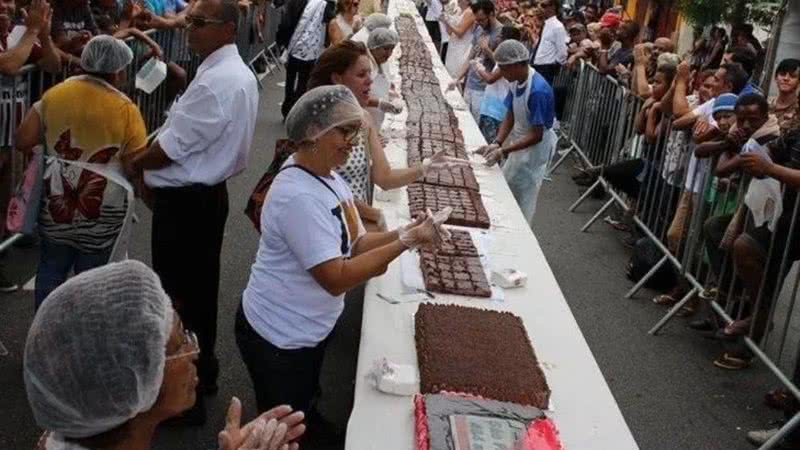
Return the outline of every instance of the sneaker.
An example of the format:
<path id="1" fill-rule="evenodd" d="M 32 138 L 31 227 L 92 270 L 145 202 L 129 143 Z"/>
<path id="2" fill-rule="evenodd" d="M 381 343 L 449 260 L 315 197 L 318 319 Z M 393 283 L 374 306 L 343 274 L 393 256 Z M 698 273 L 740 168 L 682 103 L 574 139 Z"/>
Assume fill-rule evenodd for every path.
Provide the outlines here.
<path id="1" fill-rule="evenodd" d="M 16 292 L 19 288 L 19 286 L 7 279 L 4 273 L 0 270 L 0 293 L 11 293 Z"/>
<path id="2" fill-rule="evenodd" d="M 761 446 L 765 443 L 776 434 L 779 430 L 779 428 L 771 428 L 773 429 L 759 430 L 755 430 L 747 432 L 746 438 L 748 442 L 755 446 Z"/>

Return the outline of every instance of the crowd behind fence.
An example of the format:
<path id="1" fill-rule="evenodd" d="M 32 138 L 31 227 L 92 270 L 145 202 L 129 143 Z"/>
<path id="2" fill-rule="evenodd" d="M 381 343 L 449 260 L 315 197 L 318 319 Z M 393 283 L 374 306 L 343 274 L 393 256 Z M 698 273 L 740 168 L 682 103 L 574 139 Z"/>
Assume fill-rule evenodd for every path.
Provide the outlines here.
<path id="1" fill-rule="evenodd" d="M 135 88 L 136 74 L 148 60 L 146 44 L 132 37 L 125 40 L 134 53 L 134 61 L 126 69 L 125 83 L 118 87 L 137 104 L 143 116 L 148 132 L 152 137 L 166 118 L 166 113 L 182 88 L 192 79 L 201 62 L 199 57 L 191 52 L 187 44 L 186 28 L 150 30 L 145 33 L 162 48 L 164 63 L 173 64 L 185 73 L 183 86 L 171 86 L 170 76 L 149 94 Z M 21 154 L 14 150 L 14 134 L 26 112 L 48 88 L 72 75 L 71 68 L 65 67 L 61 74 L 46 73 L 34 65 L 26 65 L 14 76 L 0 75 L 0 151 L 8 154 L 2 155 L 11 165 L 10 175 L 6 179 L 0 178 L 0 183 L 8 183 L 0 191 L 12 192 L 19 183 L 25 163 Z M 282 69 L 275 40 L 280 13 L 270 2 L 255 3 L 243 10 L 239 20 L 236 44 L 243 59 L 253 71 L 261 85 L 260 73 L 269 73 Z M 22 236 L 18 234 L 10 236 L 0 236 L 0 252 L 4 251 Z M 1 218 L 5 220 L 4 204 Z"/>
<path id="2" fill-rule="evenodd" d="M 734 262 L 735 252 L 742 251 L 736 238 L 759 228 L 745 206 L 745 200 L 752 177 L 740 172 L 724 178 L 714 174 L 717 158 L 703 160 L 693 156 L 694 147 L 686 136 L 681 146 L 671 142 L 692 131 L 673 130 L 673 117 L 664 117 L 654 141 L 649 142 L 636 132 L 635 119 L 645 102 L 611 77 L 601 74 L 592 65 L 582 64 L 571 70 L 563 69 L 553 84 L 558 92 L 565 92 L 566 100 L 560 135 L 565 147 L 560 157 L 551 168 L 552 173 L 572 155 L 584 166 L 605 168 L 636 163 L 641 169 L 637 196 L 614 187 L 601 168 L 597 179 L 569 209 L 574 212 L 592 193 L 604 189 L 609 198 L 582 228 L 585 232 L 614 205 L 629 215 L 640 232 L 660 253 L 660 259 L 625 296 L 629 299 L 659 273 L 670 271 L 676 276 L 675 283 L 685 285 L 681 298 L 649 332 L 654 335 L 693 301 L 704 300 L 723 328 L 735 320 L 748 325 L 744 335 L 726 344 L 726 349 L 760 360 L 778 379 L 792 396 L 799 399 L 797 365 L 800 354 L 800 307 L 796 307 L 800 275 L 795 229 L 800 207 L 800 198 L 793 187 L 781 185 L 782 211 L 769 235 L 760 282 L 748 287 L 742 275 Z M 796 413 L 762 448 L 772 448 L 800 422 L 800 413 Z"/>

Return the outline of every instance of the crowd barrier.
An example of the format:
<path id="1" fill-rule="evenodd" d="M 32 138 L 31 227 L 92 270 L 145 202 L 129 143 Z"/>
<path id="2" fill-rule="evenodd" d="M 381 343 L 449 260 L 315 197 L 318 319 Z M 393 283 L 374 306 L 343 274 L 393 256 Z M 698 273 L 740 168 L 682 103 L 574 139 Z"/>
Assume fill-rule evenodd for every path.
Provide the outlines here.
<path id="1" fill-rule="evenodd" d="M 148 60 L 148 46 L 132 37 L 125 40 L 134 52 L 134 61 L 126 70 L 126 82 L 119 88 L 137 104 L 143 116 L 148 131 L 152 137 L 164 121 L 172 102 L 193 77 L 201 61 L 198 56 L 192 53 L 186 43 L 186 29 L 168 29 L 164 30 L 150 30 L 145 33 L 159 45 L 163 53 L 163 60 L 168 63 L 168 78 L 149 95 L 135 88 L 136 74 Z M 57 75 L 44 72 L 34 65 L 26 65 L 14 76 L 0 76 L 0 158 L 8 164 L 0 164 L 4 172 L 0 174 L 0 205 L 6 205 L 5 200 L 18 184 L 25 162 L 21 154 L 14 150 L 14 133 L 26 112 L 48 88 L 70 76 L 69 67 Z M 268 74 L 282 69 L 275 38 L 281 12 L 270 3 L 258 1 L 243 9 L 238 26 L 236 44 L 243 59 L 256 75 L 261 88 L 261 73 Z M 16 234 L 6 237 L 0 244 L 1 253 L 23 236 Z M 5 221 L 5 210 L 0 218 Z"/>
<path id="2" fill-rule="evenodd" d="M 556 89 L 566 95 L 560 131 L 563 150 L 560 158 L 551 166 L 551 173 L 572 156 L 584 166 L 600 167 L 598 179 L 569 209 L 574 212 L 596 189 L 604 188 L 609 198 L 582 228 L 584 232 L 614 205 L 630 215 L 635 226 L 661 253 L 660 261 L 624 296 L 631 299 L 654 275 L 670 269 L 686 293 L 648 332 L 654 336 L 683 309 L 699 299 L 707 305 L 722 327 L 736 320 L 745 331 L 744 335 L 726 342 L 726 350 L 738 355 L 752 355 L 753 361 L 759 360 L 772 372 L 791 395 L 800 401 L 800 392 L 794 382 L 800 377 L 797 370 L 800 353 L 800 307 L 796 308 L 800 283 L 800 253 L 794 250 L 800 243 L 793 239 L 800 210 L 800 197 L 794 188 L 781 185 L 779 199 L 772 207 L 782 206 L 780 218 L 759 227 L 744 205 L 751 182 L 764 184 L 766 179 L 753 179 L 742 172 L 720 177 L 715 172 L 717 158 L 696 158 L 690 141 L 691 130 L 675 130 L 671 116 L 662 118 L 657 134 L 647 139 L 636 132 L 635 120 L 644 102 L 616 80 L 601 74 L 591 65 L 581 64 L 573 68 L 562 70 L 554 82 Z M 639 172 L 638 195 L 619 191 L 606 179 L 610 171 L 628 164 Z M 761 449 L 773 448 L 800 422 L 798 412 Z M 759 236 L 765 254 L 753 252 L 751 236 Z"/>

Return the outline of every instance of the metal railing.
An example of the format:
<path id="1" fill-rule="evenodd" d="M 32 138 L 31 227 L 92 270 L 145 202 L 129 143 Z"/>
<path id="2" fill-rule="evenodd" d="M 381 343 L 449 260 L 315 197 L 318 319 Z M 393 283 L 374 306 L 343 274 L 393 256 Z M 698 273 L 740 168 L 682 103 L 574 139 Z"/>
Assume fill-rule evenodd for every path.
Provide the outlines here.
<path id="1" fill-rule="evenodd" d="M 186 86 L 193 77 L 201 61 L 186 45 L 186 29 L 169 29 L 165 30 L 150 30 L 145 33 L 161 47 L 164 61 L 168 63 L 168 75 L 166 80 L 150 94 L 135 89 L 135 75 L 147 61 L 147 45 L 134 38 L 125 39 L 135 54 L 134 61 L 126 69 L 126 82 L 118 87 L 138 105 L 148 131 L 152 137 L 165 120 L 166 114 L 175 98 Z M 40 70 L 36 65 L 26 65 L 14 76 L 0 76 L 0 156 L 8 161 L 0 175 L 0 219 L 3 225 L 0 230 L 4 230 L 7 199 L 19 182 L 25 163 L 21 154 L 14 150 L 14 134 L 26 112 L 48 88 L 72 75 L 68 66 L 60 74 L 50 74 Z M 258 2 L 243 10 L 239 21 L 236 44 L 243 59 L 255 74 L 262 89 L 260 73 L 269 74 L 282 69 L 275 38 L 281 12 L 270 3 Z M 23 235 L 15 234 L 0 241 L 0 252 L 5 251 Z"/>
<path id="2" fill-rule="evenodd" d="M 611 78 L 603 75 L 590 65 L 582 64 L 571 70 L 563 69 L 553 84 L 568 87 L 560 137 L 567 147 L 550 171 L 556 170 L 571 154 L 583 165 L 599 169 L 597 179 L 569 209 L 574 212 L 596 189 L 604 188 L 610 197 L 582 228 L 584 232 L 614 204 L 630 215 L 635 226 L 661 253 L 661 258 L 631 289 L 624 297 L 631 298 L 658 273 L 668 269 L 676 274 L 683 296 L 648 333 L 654 336 L 673 318 L 693 302 L 706 302 L 711 315 L 721 322 L 720 333 L 729 340 L 732 355 L 744 362 L 758 360 L 771 371 L 791 395 L 800 400 L 798 365 L 800 358 L 800 307 L 796 307 L 800 282 L 800 243 L 795 240 L 800 212 L 800 198 L 795 187 L 782 185 L 779 193 L 755 204 L 771 206 L 768 212 L 782 204 L 782 214 L 766 224 L 757 224 L 745 200 L 766 182 L 739 171 L 730 174 L 718 172 L 718 157 L 698 158 L 691 140 L 691 130 L 674 130 L 672 117 L 661 117 L 656 134 L 648 137 L 638 135 L 634 122 L 644 102 Z M 636 168 L 638 182 L 636 192 L 621 192 L 607 179 L 619 162 Z M 800 413 L 796 413 L 761 449 L 772 448 L 800 422 Z M 794 161 L 794 168 L 800 169 L 800 162 Z"/>

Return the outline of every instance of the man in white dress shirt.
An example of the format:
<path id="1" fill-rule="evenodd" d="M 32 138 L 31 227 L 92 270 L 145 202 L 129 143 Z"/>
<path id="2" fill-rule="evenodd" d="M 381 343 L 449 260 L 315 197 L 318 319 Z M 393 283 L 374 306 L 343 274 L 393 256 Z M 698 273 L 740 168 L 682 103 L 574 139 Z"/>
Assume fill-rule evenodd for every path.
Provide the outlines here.
<path id="1" fill-rule="evenodd" d="M 544 21 L 544 23 L 532 65 L 536 71 L 546 79 L 551 86 L 560 66 L 566 63 L 568 55 L 568 46 L 569 36 L 563 24 L 559 21 L 557 16 L 558 8 L 557 0 L 541 0 L 538 5 L 538 13 Z"/>
<path id="2" fill-rule="evenodd" d="M 144 182 L 153 192 L 152 247 L 153 267 L 186 327 L 197 334 L 201 352 L 197 362 L 199 382 L 197 406 L 187 414 L 185 423 L 192 425 L 202 424 L 206 418 L 201 395 L 216 393 L 219 367 L 214 352 L 217 328 L 217 305 L 220 265 L 220 254 L 228 211 L 227 179 L 243 171 L 246 167 L 257 115 L 259 96 L 255 77 L 241 58 L 235 44 L 239 12 L 236 0 L 199 0 L 187 16 L 189 47 L 203 59 L 194 79 L 169 111 L 167 119 L 150 147 L 133 158 L 129 165 L 129 171 L 144 171 Z"/>

